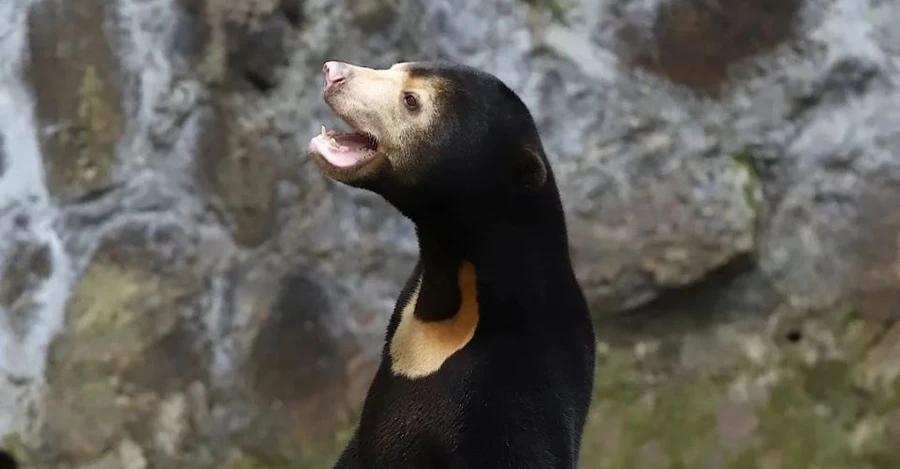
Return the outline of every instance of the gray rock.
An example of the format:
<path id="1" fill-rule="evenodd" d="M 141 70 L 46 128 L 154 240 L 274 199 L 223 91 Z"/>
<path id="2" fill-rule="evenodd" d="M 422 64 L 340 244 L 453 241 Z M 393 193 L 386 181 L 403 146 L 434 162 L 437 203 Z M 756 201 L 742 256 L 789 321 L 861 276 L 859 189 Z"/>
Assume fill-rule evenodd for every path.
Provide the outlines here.
<path id="1" fill-rule="evenodd" d="M 0 178 L 2 178 L 5 172 L 5 169 L 7 164 L 6 159 L 7 159 L 5 147 L 4 142 L 4 138 L 2 134 L 0 134 Z"/>
<path id="2" fill-rule="evenodd" d="M 305 22 L 306 18 L 304 11 L 305 0 L 282 0 L 279 5 L 282 13 L 292 26 L 299 27 Z"/>
<path id="3" fill-rule="evenodd" d="M 106 20 L 111 13 L 104 2 L 88 0 L 71 2 L 40 2 L 33 5 L 29 13 L 28 28 L 29 61 L 26 74 L 35 96 L 45 163 L 49 176 L 49 185 L 53 194 L 64 199 L 72 199 L 105 189 L 111 184 L 117 144 L 125 125 L 121 107 L 115 44 L 111 42 Z"/>
<path id="4" fill-rule="evenodd" d="M 754 253 L 756 212 L 760 196 L 755 173 L 738 159 L 718 156 L 709 138 L 686 131 L 673 135 L 664 130 L 664 124 L 639 130 L 618 142 L 600 143 L 581 160 L 565 167 L 561 175 L 569 216 L 573 256 L 578 266 L 577 271 L 593 307 L 599 312 L 610 312 L 636 307 L 656 297 L 661 291 L 692 284 L 736 259 Z"/>

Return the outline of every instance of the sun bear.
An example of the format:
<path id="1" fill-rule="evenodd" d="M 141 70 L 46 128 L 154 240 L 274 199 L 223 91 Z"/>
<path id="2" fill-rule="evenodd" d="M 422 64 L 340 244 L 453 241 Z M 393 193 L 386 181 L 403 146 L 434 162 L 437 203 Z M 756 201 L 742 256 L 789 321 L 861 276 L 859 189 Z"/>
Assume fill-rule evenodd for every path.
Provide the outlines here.
<path id="1" fill-rule="evenodd" d="M 341 183 L 377 193 L 413 222 L 419 243 L 420 257 L 399 297 L 388 325 L 381 362 L 367 394 L 356 431 L 334 468 L 346 469 L 575 469 L 594 381 L 595 340 L 589 310 L 571 264 L 566 223 L 558 189 L 533 118 L 517 94 L 493 75 L 464 65 L 439 62 L 405 62 L 380 70 L 333 61 L 323 64 L 325 102 L 352 130 L 346 133 L 325 128 L 309 142 L 309 153 L 324 174 Z"/>

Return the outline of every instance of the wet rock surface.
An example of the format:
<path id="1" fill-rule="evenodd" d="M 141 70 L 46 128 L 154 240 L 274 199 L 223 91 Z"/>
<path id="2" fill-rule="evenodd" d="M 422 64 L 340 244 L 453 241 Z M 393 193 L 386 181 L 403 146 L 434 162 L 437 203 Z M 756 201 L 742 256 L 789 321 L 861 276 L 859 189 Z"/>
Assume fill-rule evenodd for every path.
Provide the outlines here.
<path id="1" fill-rule="evenodd" d="M 900 432 L 900 211 L 900 6 L 870 0 L 743 1 L 422 1 L 38 0 L 0 3 L 0 376 L 0 447 L 29 468 L 327 468 L 348 436 L 374 369 L 389 310 L 418 253 L 411 226 L 377 196 L 328 182 L 305 159 L 306 141 L 321 125 L 340 126 L 321 100 L 320 63 L 331 58 L 383 67 L 397 61 L 443 57 L 496 73 L 521 95 L 533 112 L 555 169 L 569 220 L 573 261 L 595 315 L 599 337 L 596 399 L 584 443 L 582 467 L 606 469 L 687 467 L 885 469 L 897 461 Z"/>

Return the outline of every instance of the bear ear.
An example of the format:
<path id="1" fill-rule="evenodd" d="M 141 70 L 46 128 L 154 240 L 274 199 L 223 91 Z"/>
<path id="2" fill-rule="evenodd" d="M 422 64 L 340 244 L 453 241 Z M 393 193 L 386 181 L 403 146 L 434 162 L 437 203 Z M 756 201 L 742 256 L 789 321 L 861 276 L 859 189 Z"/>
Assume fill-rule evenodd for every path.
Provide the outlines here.
<path id="1" fill-rule="evenodd" d="M 547 180 L 547 168 L 545 163 L 538 150 L 530 146 L 524 146 L 521 158 L 518 159 L 519 171 L 523 181 L 526 187 L 531 190 L 536 190 L 541 188 Z"/>

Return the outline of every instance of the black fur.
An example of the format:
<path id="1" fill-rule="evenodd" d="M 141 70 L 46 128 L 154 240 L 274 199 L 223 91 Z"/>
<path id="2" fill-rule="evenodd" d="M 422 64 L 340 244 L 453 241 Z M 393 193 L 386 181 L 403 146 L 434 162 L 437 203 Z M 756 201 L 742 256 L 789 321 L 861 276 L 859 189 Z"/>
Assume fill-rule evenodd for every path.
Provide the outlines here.
<path id="1" fill-rule="evenodd" d="M 0 450 L 0 469 L 16 469 L 19 467 L 14 457 L 9 453 L 3 450 Z"/>
<path id="2" fill-rule="evenodd" d="M 388 328 L 382 361 L 367 396 L 358 429 L 335 467 L 344 469 L 575 469 L 593 383 L 595 341 L 588 308 L 571 266 L 565 220 L 556 184 L 532 117 L 518 96 L 494 76 L 464 66 L 417 62 L 410 73 L 442 80 L 440 126 L 413 153 L 418 160 L 400 168 L 386 166 L 356 185 L 378 192 L 415 223 L 420 245 L 420 260 L 401 294 Z M 475 265 L 480 320 L 473 339 L 432 375 L 414 380 L 396 376 L 391 372 L 390 341 L 398 325 L 400 314 L 420 274 L 425 273 L 415 313 L 422 321 L 444 320 L 456 312 L 461 300 L 456 274 L 463 260 Z M 398 171 L 417 172 L 398 176 Z"/>

